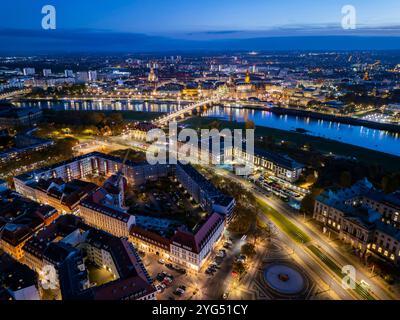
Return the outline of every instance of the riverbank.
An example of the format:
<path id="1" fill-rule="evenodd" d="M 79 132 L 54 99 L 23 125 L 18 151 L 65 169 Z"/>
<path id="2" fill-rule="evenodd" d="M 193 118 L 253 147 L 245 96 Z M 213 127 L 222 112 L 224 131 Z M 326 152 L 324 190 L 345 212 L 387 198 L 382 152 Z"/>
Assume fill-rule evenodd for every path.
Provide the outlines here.
<path id="1" fill-rule="evenodd" d="M 122 115 L 123 119 L 126 121 L 151 121 L 165 114 L 161 112 L 153 112 L 131 111 L 121 111 L 107 110 L 101 111 L 90 110 L 86 111 L 82 111 L 86 114 L 98 114 L 102 113 L 108 115 L 117 113 Z M 62 116 L 64 112 L 70 113 L 77 112 L 82 112 L 80 111 L 52 110 L 48 110 L 44 109 L 44 116 L 51 117 L 58 116 Z"/>
<path id="2" fill-rule="evenodd" d="M 355 158 L 362 162 L 379 165 L 389 170 L 398 170 L 399 167 L 400 157 L 393 155 L 360 147 L 358 146 L 344 143 L 333 140 L 327 139 L 293 131 L 288 131 L 266 127 L 256 126 L 255 136 L 272 136 L 275 140 L 280 141 L 280 140 L 292 142 L 299 146 L 303 145 L 307 143 L 312 145 L 312 147 L 323 153 L 330 153 L 344 157 Z M 208 127 L 213 122 L 217 121 L 221 124 L 221 128 L 235 129 L 234 128 L 244 129 L 245 125 L 246 124 L 238 122 L 197 117 L 193 117 L 183 122 L 195 128 L 201 128 Z"/>
<path id="3" fill-rule="evenodd" d="M 340 116 L 321 113 L 312 111 L 308 111 L 299 109 L 295 109 L 278 107 L 269 107 L 265 110 L 280 115 L 289 115 L 320 120 L 329 121 L 358 126 L 361 126 L 373 129 L 388 131 L 394 133 L 400 133 L 400 126 L 394 124 L 374 122 L 357 118 L 344 116 Z"/>

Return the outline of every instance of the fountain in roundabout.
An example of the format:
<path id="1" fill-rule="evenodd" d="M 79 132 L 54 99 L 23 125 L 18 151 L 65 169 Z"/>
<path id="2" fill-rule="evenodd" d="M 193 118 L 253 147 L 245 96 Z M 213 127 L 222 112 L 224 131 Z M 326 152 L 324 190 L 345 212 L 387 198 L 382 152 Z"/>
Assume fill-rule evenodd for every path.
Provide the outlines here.
<path id="1" fill-rule="evenodd" d="M 303 291 L 305 287 L 305 280 L 303 275 L 295 268 L 285 264 L 272 264 L 265 268 L 264 273 L 264 279 L 267 285 L 274 290 L 281 294 L 290 295 L 294 295 L 299 293 Z"/>

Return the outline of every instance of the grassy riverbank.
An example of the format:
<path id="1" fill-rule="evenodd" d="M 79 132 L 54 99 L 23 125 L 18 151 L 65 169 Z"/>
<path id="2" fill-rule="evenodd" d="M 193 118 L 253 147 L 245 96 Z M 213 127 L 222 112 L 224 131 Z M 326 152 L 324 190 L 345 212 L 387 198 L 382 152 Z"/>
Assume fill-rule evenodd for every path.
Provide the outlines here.
<path id="1" fill-rule="evenodd" d="M 300 147 L 306 143 L 310 145 L 315 149 L 323 153 L 327 153 L 331 152 L 336 155 L 347 157 L 353 157 L 363 162 L 370 164 L 377 164 L 389 170 L 398 170 L 399 166 L 400 157 L 344 143 L 319 137 L 315 137 L 310 135 L 289 131 L 257 126 L 256 129 L 256 136 L 270 136 L 278 141 L 282 140 L 294 143 Z M 207 128 L 214 122 L 218 121 L 221 128 L 239 128 L 244 129 L 245 124 L 243 123 L 197 117 L 193 117 L 185 121 L 185 124 L 187 124 L 194 128 Z"/>

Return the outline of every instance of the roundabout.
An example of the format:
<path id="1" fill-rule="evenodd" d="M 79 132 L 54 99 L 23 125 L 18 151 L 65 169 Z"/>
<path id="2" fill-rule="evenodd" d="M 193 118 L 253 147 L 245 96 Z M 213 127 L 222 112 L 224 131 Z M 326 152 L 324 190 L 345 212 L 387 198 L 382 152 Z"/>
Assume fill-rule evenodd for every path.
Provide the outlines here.
<path id="1" fill-rule="evenodd" d="M 286 264 L 281 263 L 279 264 L 274 264 L 270 265 L 264 269 L 264 276 L 265 284 L 275 291 L 280 294 L 289 295 L 295 295 L 300 293 L 304 290 L 305 286 L 305 279 L 303 275 L 294 267 Z"/>

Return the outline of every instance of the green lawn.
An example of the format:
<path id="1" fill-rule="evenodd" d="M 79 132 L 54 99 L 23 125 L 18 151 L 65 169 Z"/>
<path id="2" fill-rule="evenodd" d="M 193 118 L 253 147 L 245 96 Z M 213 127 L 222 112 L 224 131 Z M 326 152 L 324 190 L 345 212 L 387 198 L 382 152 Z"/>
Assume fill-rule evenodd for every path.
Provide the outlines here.
<path id="1" fill-rule="evenodd" d="M 305 244 L 311 241 L 310 237 L 304 233 L 304 232 L 288 219 L 286 217 L 263 202 L 257 199 L 257 201 L 266 216 L 282 230 L 286 233 L 293 239 L 297 242 Z"/>
<path id="2" fill-rule="evenodd" d="M 266 216 L 276 225 L 296 242 L 306 244 L 310 242 L 311 238 L 287 218 L 260 200 L 256 200 Z M 341 278 L 343 277 L 342 270 L 336 263 L 319 249 L 313 245 L 309 245 L 307 248 L 319 259 L 331 270 L 339 277 Z M 355 291 L 362 299 L 367 300 L 375 300 L 373 296 L 366 290 L 361 286 L 357 282 Z"/>
<path id="3" fill-rule="evenodd" d="M 256 136 L 272 136 L 277 141 L 283 140 L 292 142 L 300 146 L 309 143 L 317 150 L 323 153 L 327 153 L 331 152 L 338 155 L 349 157 L 354 157 L 363 162 L 370 164 L 378 164 L 389 170 L 397 170 L 400 157 L 344 143 L 319 137 L 316 137 L 309 135 L 296 132 L 257 126 L 255 131 Z M 217 121 L 220 123 L 220 128 L 226 128 L 230 129 L 239 128 L 244 129 L 244 123 L 234 122 L 198 117 L 194 117 L 185 121 L 185 123 L 195 128 L 204 128 L 210 125 L 210 123 Z"/>
<path id="4" fill-rule="evenodd" d="M 316 256 L 330 269 L 339 277 L 342 278 L 343 274 L 341 268 L 325 254 L 315 246 L 312 245 L 308 247 L 312 253 Z M 362 299 L 367 300 L 375 300 L 373 296 L 365 289 L 359 284 L 357 282 L 355 291 Z"/>

